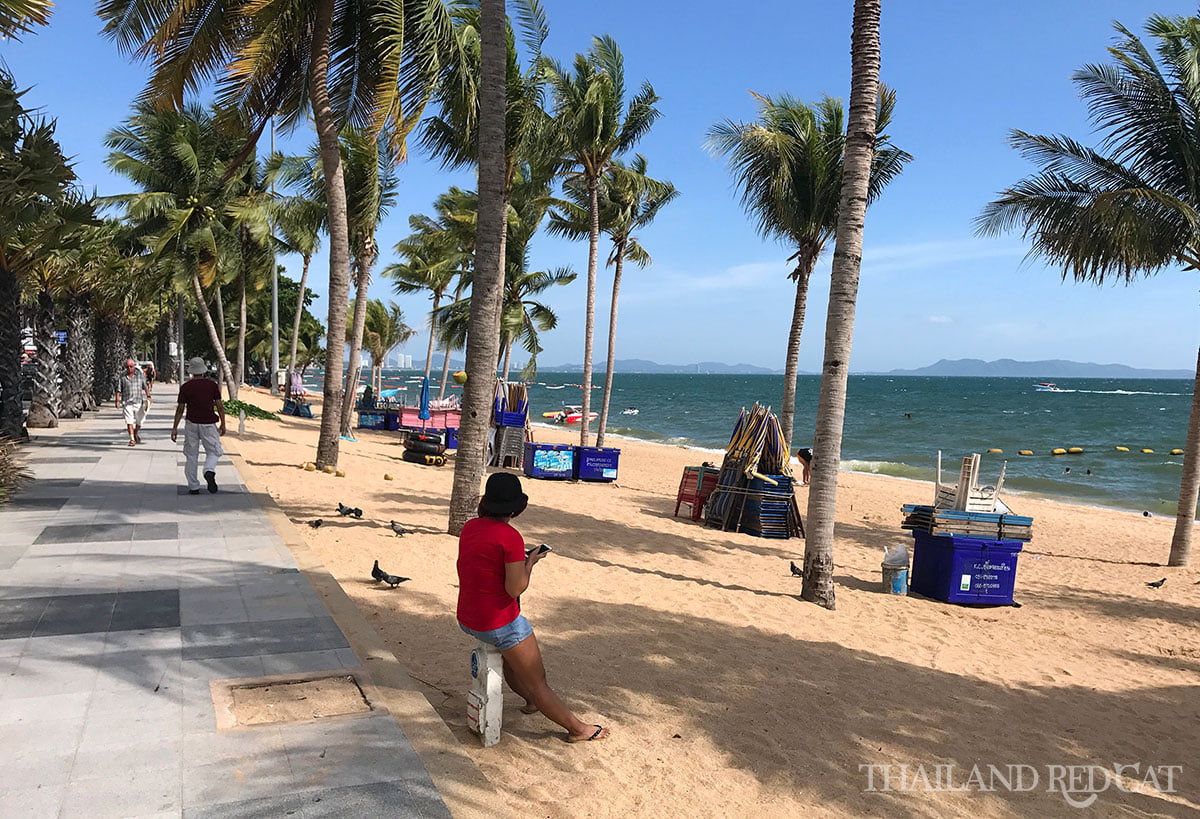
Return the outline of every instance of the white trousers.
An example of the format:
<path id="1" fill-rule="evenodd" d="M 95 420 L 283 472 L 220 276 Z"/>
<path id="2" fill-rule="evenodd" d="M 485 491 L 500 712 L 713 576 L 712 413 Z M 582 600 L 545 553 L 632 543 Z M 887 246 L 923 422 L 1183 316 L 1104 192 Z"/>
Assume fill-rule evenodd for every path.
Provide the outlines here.
<path id="1" fill-rule="evenodd" d="M 221 444 L 217 424 L 199 424 L 185 420 L 183 449 L 185 458 L 185 476 L 189 490 L 200 489 L 201 483 L 197 477 L 198 458 L 200 445 L 203 444 L 205 455 L 204 472 L 214 471 L 219 458 L 224 454 Z"/>

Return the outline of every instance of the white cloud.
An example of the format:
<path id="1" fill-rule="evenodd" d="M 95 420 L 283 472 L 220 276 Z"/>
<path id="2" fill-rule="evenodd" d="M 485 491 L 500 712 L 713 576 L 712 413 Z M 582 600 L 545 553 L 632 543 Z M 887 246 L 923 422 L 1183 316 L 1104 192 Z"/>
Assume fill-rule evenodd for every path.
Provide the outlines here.
<path id="1" fill-rule="evenodd" d="M 968 238 L 956 240 L 893 245 L 864 249 L 863 270 L 874 274 L 940 267 L 946 265 L 990 258 L 1014 257 L 1023 256 L 1027 251 L 1022 245 L 1006 241 L 978 238 Z"/>
<path id="2" fill-rule="evenodd" d="M 951 317 L 942 315 L 932 315 L 928 317 L 928 322 L 935 324 L 948 324 L 953 323 L 953 319 Z"/>

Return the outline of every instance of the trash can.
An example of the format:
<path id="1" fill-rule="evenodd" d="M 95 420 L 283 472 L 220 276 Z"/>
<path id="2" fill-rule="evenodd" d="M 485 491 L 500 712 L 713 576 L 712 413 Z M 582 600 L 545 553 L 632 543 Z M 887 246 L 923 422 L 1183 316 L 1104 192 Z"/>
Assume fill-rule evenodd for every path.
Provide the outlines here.
<path id="1" fill-rule="evenodd" d="M 893 547 L 888 548 L 881 566 L 884 593 L 896 595 L 907 595 L 909 586 L 909 559 L 907 545 L 899 544 Z"/>
<path id="2" fill-rule="evenodd" d="M 920 594 L 950 603 L 997 605 L 1012 605 L 1018 557 L 1023 545 L 1021 541 L 980 539 L 954 535 L 935 535 L 919 530 L 913 530 L 914 550 L 910 582 L 912 590 Z"/>

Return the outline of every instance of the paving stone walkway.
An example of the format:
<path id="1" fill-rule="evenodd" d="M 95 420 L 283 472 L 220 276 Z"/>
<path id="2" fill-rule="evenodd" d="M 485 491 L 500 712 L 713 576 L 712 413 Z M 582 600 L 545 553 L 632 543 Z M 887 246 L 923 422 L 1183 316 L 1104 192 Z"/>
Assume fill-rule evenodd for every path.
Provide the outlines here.
<path id="1" fill-rule="evenodd" d="M 354 652 L 227 458 L 217 466 L 219 493 L 188 496 L 182 477 L 182 451 L 168 439 L 173 404 L 158 400 L 146 421 L 142 446 L 128 448 L 118 413 L 109 407 L 82 420 L 69 420 L 22 449 L 35 478 L 0 514 L 0 817 L 296 817 L 450 816 L 449 812 L 398 724 L 386 711 L 300 723 L 219 729 L 211 681 L 350 669 L 360 665 Z"/>

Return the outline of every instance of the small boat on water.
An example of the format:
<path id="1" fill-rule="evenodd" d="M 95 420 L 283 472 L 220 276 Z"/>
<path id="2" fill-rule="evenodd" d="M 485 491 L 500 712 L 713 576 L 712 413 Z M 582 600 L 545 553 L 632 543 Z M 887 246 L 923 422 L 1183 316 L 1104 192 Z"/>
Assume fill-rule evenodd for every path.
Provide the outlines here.
<path id="1" fill-rule="evenodd" d="M 582 411 L 582 407 L 577 405 L 564 405 L 561 410 L 543 413 L 543 417 L 548 419 L 555 423 L 577 424 L 581 421 L 583 416 Z M 590 421 L 595 420 L 599 415 L 595 412 L 589 412 L 588 417 Z"/>
<path id="2" fill-rule="evenodd" d="M 640 411 L 636 408 L 631 407 L 623 410 L 622 413 L 624 415 L 638 415 Z"/>
<path id="3" fill-rule="evenodd" d="M 1047 382 L 1042 382 L 1034 385 L 1035 391 L 1054 392 L 1064 392 L 1055 383 Z"/>

